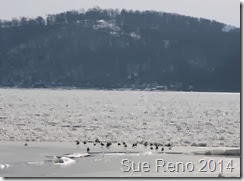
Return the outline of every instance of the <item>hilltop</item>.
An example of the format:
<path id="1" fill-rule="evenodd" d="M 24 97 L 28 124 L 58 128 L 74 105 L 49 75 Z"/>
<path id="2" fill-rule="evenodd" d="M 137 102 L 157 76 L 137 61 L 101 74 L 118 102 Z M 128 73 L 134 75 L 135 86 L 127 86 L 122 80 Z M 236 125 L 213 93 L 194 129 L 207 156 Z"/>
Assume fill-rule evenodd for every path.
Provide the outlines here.
<path id="1" fill-rule="evenodd" d="M 70 11 L 53 15 L 49 15 L 45 18 L 41 17 L 30 19 L 24 17 L 10 21 L 0 20 L 0 86 L 23 87 L 51 87 L 106 88 L 121 88 L 150 89 L 206 91 L 240 91 L 240 29 L 235 27 L 218 22 L 205 19 L 153 11 L 146 11 L 118 10 L 94 8 L 87 11 Z"/>

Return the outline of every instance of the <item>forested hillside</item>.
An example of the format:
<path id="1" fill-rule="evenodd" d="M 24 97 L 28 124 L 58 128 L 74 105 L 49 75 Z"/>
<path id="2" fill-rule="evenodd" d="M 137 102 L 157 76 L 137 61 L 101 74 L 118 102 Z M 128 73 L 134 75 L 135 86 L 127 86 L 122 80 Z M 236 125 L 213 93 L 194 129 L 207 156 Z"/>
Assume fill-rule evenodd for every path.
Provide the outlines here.
<path id="1" fill-rule="evenodd" d="M 33 19 L 21 18 L 10 21 L 0 20 L 0 86 L 31 87 L 52 87 L 107 88 L 159 89 L 205 91 L 240 91 L 240 29 L 210 20 L 160 12 L 151 11 L 107 10 L 95 8 L 86 11 L 71 11 L 53 15 L 49 15 L 45 18 L 39 17 Z"/>

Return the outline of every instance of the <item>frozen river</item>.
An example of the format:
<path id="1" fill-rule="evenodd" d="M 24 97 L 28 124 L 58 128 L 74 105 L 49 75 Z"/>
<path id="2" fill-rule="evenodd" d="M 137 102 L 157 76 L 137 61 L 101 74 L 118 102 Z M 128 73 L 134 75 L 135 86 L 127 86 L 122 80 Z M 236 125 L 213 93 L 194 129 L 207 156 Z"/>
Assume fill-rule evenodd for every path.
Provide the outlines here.
<path id="1" fill-rule="evenodd" d="M 0 141 L 8 141 L 67 142 L 77 140 L 94 140 L 97 138 L 108 141 L 125 141 L 131 143 L 135 141 L 162 142 L 171 142 L 177 146 L 191 146 L 192 144 L 205 143 L 209 146 L 232 147 L 240 147 L 240 93 L 211 93 L 189 92 L 161 92 L 139 91 L 75 90 L 28 89 L 0 89 Z"/>

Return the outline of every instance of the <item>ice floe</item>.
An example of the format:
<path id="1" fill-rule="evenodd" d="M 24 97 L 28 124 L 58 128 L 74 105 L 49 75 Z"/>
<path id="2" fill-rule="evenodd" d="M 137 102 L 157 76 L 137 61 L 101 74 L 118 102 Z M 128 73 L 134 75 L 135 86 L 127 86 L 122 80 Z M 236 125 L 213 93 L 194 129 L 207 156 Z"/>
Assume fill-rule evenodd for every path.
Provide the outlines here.
<path id="1" fill-rule="evenodd" d="M 63 166 L 67 166 L 75 163 L 76 161 L 67 157 L 63 157 L 59 158 L 55 157 L 57 158 L 53 159 L 53 164 L 56 165 Z"/>
<path id="2" fill-rule="evenodd" d="M 90 155 L 91 154 L 85 153 L 71 153 L 69 154 L 65 154 L 64 156 L 68 158 L 77 158 L 86 157 Z"/>
<path id="3" fill-rule="evenodd" d="M 0 169 L 5 169 L 10 167 L 10 165 L 8 164 L 0 164 Z"/>

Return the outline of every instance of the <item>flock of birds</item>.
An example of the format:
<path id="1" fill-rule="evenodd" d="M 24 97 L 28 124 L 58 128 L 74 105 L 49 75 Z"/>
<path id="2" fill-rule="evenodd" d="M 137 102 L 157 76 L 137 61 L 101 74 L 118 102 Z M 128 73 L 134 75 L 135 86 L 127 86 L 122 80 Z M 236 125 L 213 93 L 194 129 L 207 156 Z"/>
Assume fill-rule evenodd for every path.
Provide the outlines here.
<path id="1" fill-rule="evenodd" d="M 171 143 L 164 144 L 158 143 L 140 142 L 135 142 L 137 143 L 132 143 L 131 147 L 135 148 L 139 145 L 138 144 L 144 145 L 142 146 L 146 147 L 150 146 L 150 150 L 160 150 L 161 147 L 161 152 L 164 153 L 165 147 L 168 147 L 169 150 L 173 150 L 172 149 L 173 144 Z M 66 162 L 71 162 L 75 161 L 71 159 L 66 157 L 58 156 L 54 156 L 53 160 L 51 161 L 54 162 L 56 164 L 64 164 Z M 97 138 L 93 143 L 93 146 L 100 145 L 103 147 L 110 148 L 112 144 L 112 142 L 110 141 L 107 142 L 101 141 Z M 123 146 L 125 148 L 129 147 L 128 146 L 126 142 L 117 142 L 115 143 L 119 146 Z M 80 147 L 78 146 L 82 143 L 78 140 L 76 141 L 75 142 L 77 147 Z M 89 155 L 90 149 L 88 146 L 86 150 Z M 83 143 L 85 146 L 88 142 L 87 141 L 83 141 Z M 28 146 L 27 142 L 26 144 L 25 142 L 24 146 Z M 113 144 L 115 144 L 114 142 Z"/>
<path id="2" fill-rule="evenodd" d="M 172 148 L 173 144 L 171 143 L 164 144 L 158 143 L 154 143 L 142 142 L 144 143 L 140 143 L 142 144 L 146 147 L 150 146 L 150 149 L 153 150 L 155 145 L 155 150 L 159 150 L 161 146 L 161 152 L 164 152 L 165 148 L 163 147 L 168 147 L 170 151 L 171 149 L 172 151 Z M 95 147 L 98 143 L 99 144 L 103 147 L 106 146 L 106 148 L 111 148 L 109 147 L 113 144 L 112 143 L 111 141 L 104 143 L 102 142 L 97 138 L 93 144 Z M 122 146 L 126 148 L 128 147 L 127 143 L 125 142 L 121 142 L 123 143 L 118 142 L 117 144 L 118 146 Z M 132 147 L 137 147 L 138 143 L 136 142 L 137 143 L 132 143 Z M 76 142 L 76 146 L 79 146 L 80 145 L 80 141 L 76 140 L 78 141 L 74 141 Z M 91 151 L 90 150 L 89 146 L 88 148 L 87 146 L 87 152 Z M 83 141 L 83 144 L 85 145 L 88 143 L 85 141 Z"/>
<path id="3" fill-rule="evenodd" d="M 145 146 L 143 147 L 147 147 L 150 146 L 150 150 L 156 149 L 154 150 L 159 150 L 161 146 L 161 152 L 164 152 L 166 146 L 169 150 L 173 150 L 172 149 L 173 144 L 171 143 L 163 144 L 159 143 L 155 143 L 141 142 L 143 143 L 139 143 Z M 100 144 L 102 147 L 106 146 L 106 148 L 110 148 L 112 144 L 112 142 L 111 141 L 105 142 L 107 143 L 102 142 L 97 138 L 93 144 L 93 146 L 95 146 Z M 118 146 L 122 146 L 126 148 L 128 147 L 128 146 L 126 142 L 121 142 L 123 143 L 118 142 L 117 144 Z M 138 143 L 137 141 L 136 143 L 132 143 L 132 147 L 137 147 Z M 76 140 L 78 141 L 75 141 L 77 147 L 78 146 L 80 145 L 80 141 Z M 86 145 L 87 143 L 87 141 L 83 141 L 83 144 Z M 90 150 L 89 146 L 88 148 L 87 146 L 87 152 L 91 151 Z M 26 144 L 25 142 L 24 146 L 28 146 L 27 142 Z"/>

